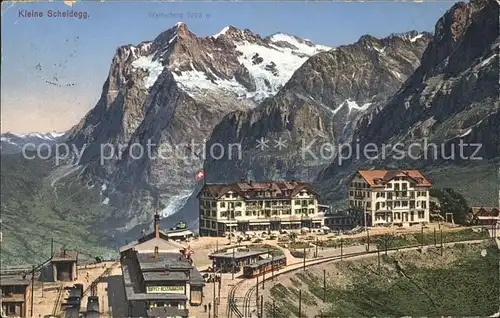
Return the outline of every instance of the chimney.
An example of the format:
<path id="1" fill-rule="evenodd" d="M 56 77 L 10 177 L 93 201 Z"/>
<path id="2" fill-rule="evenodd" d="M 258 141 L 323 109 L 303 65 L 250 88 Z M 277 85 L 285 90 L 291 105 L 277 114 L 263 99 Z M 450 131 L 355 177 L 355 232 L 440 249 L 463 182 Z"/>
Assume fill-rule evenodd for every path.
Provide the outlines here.
<path id="1" fill-rule="evenodd" d="M 155 246 L 154 251 L 154 258 L 157 259 L 158 257 L 159 251 L 158 246 Z"/>
<path id="2" fill-rule="evenodd" d="M 160 218 L 157 212 L 154 217 L 154 224 L 155 238 L 159 239 L 158 238 L 160 237 L 159 234 Z"/>

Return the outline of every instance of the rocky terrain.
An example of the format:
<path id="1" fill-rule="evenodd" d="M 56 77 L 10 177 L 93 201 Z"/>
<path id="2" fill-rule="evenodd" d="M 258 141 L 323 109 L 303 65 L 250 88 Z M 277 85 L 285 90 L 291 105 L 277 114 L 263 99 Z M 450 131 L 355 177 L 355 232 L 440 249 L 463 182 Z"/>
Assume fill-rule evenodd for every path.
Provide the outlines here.
<path id="1" fill-rule="evenodd" d="M 335 49 L 315 55 L 300 67 L 281 91 L 273 97 L 266 100 L 257 107 L 247 111 L 238 111 L 228 114 L 214 130 L 207 147 L 217 143 L 226 144 L 236 143 L 242 145 L 242 160 L 224 158 L 220 159 L 208 158 L 205 167 L 210 180 L 222 182 L 236 182 L 248 169 L 252 169 L 257 179 L 297 179 L 313 181 L 321 170 L 330 163 L 335 154 L 331 149 L 321 148 L 322 143 L 337 148 L 338 144 L 350 142 L 359 119 L 384 105 L 386 101 L 416 69 L 430 38 L 430 34 L 413 31 L 405 34 L 396 34 L 380 39 L 367 35 L 361 37 L 356 43 L 339 47 Z M 301 150 L 305 146 L 310 147 L 311 153 L 304 154 Z M 268 142 L 262 150 L 260 140 Z"/>
<path id="2" fill-rule="evenodd" d="M 71 132 L 68 142 L 85 151 L 79 163 L 81 177 L 89 187 L 96 186 L 102 188 L 103 200 L 115 211 L 121 211 L 110 219 L 110 224 L 123 230 L 130 230 L 134 225 L 150 222 L 153 212 L 152 203 L 158 196 L 163 216 L 167 217 L 178 210 L 195 189 L 194 172 L 203 166 L 202 148 L 215 126 L 227 114 L 233 111 L 244 111 L 255 108 L 261 101 L 275 94 L 310 56 L 330 49 L 290 35 L 280 33 L 264 38 L 247 30 L 240 30 L 230 26 L 213 36 L 199 37 L 192 33 L 184 23 L 178 23 L 172 28 L 162 33 L 152 41 L 119 47 L 115 55 L 99 102 Z"/>
<path id="3" fill-rule="evenodd" d="M 420 66 L 401 88 L 389 101 L 386 106 L 363 119 L 356 128 L 355 137 L 362 147 L 369 143 L 389 145 L 386 158 L 360 158 L 356 161 L 351 160 L 341 165 L 336 161 L 318 177 L 320 186 L 328 190 L 328 196 L 331 201 L 337 196 L 333 194 L 344 188 L 350 174 L 357 168 L 375 166 L 403 167 L 410 165 L 424 170 L 449 165 L 468 166 L 470 170 L 474 170 L 474 165 L 482 165 L 494 173 L 496 163 L 500 155 L 500 133 L 498 123 L 500 119 L 498 95 L 499 88 L 498 55 L 500 42 L 498 20 L 499 6 L 497 1 L 478 0 L 467 3 L 457 3 L 437 22 L 433 39 L 423 54 Z M 395 153 L 393 147 L 399 143 L 403 151 L 411 149 L 413 158 L 421 156 L 421 160 L 398 160 L 390 155 Z M 417 143 L 424 148 L 425 142 L 439 144 L 438 154 L 431 147 L 426 151 L 418 147 L 406 148 L 412 143 Z M 476 146 L 465 147 L 462 155 L 459 151 L 460 142 L 468 144 L 481 144 L 480 150 L 475 154 Z M 494 204 L 495 191 L 489 191 L 491 197 L 490 204 Z M 482 160 L 469 160 L 472 155 Z M 456 150 L 452 159 L 453 146 Z"/>

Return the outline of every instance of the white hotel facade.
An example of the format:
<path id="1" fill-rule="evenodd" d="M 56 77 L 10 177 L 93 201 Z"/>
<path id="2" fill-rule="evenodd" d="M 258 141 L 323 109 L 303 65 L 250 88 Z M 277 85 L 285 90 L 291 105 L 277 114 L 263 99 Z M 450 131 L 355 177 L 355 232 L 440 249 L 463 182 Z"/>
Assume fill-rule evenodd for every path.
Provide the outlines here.
<path id="1" fill-rule="evenodd" d="M 397 225 L 406 226 L 422 223 L 428 223 L 430 218 L 429 213 L 429 191 L 431 184 L 427 178 L 418 170 L 358 170 L 356 174 L 352 179 L 348 187 L 349 197 L 349 206 L 362 208 L 365 212 L 366 225 L 371 226 Z"/>
<path id="2" fill-rule="evenodd" d="M 198 195 L 199 201 L 199 232 L 201 236 L 224 236 L 231 232 L 292 230 L 304 228 L 321 228 L 324 224 L 324 215 L 322 206 L 318 205 L 319 196 L 310 184 L 295 181 L 285 182 L 255 182 L 243 181 L 235 184 L 205 184 Z"/>

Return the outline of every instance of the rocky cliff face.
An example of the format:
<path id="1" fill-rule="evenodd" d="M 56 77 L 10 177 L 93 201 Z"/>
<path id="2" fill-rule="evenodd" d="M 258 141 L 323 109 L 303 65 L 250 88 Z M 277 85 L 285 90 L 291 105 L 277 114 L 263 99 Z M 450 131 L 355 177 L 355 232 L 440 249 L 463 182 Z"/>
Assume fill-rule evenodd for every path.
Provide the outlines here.
<path id="1" fill-rule="evenodd" d="M 194 172 L 203 166 L 202 147 L 215 126 L 228 113 L 234 111 L 246 111 L 253 108 L 264 99 L 274 95 L 289 79 L 295 70 L 312 55 L 330 49 L 290 35 L 277 34 L 264 38 L 247 30 L 226 27 L 218 34 L 208 37 L 199 37 L 192 33 L 185 24 L 179 23 L 172 28 L 162 33 L 152 41 L 123 46 L 117 49 L 99 102 L 71 132 L 68 142 L 85 149 L 79 166 L 84 167 L 81 175 L 89 186 L 96 185 L 102 187 L 103 203 L 112 206 L 117 213 L 111 222 L 125 230 L 152 219 L 152 197 L 160 197 L 163 215 L 167 216 L 177 211 L 194 190 Z"/>
<path id="2" fill-rule="evenodd" d="M 207 146 L 221 145 L 241 145 L 241 152 L 234 151 L 231 158 L 207 158 L 205 165 L 209 182 L 226 182 L 237 181 L 248 169 L 252 169 L 255 177 L 259 179 L 290 179 L 313 180 L 321 169 L 330 163 L 336 152 L 339 143 L 350 142 L 358 120 L 365 115 L 383 106 L 389 96 L 396 92 L 417 67 L 430 38 L 430 34 L 412 31 L 404 34 L 395 34 L 386 38 L 378 39 L 368 35 L 363 36 L 355 44 L 342 46 L 313 56 L 296 71 L 288 82 L 275 96 L 264 101 L 256 108 L 246 111 L 233 112 L 227 115 L 215 129 Z"/>
<path id="3" fill-rule="evenodd" d="M 410 166 L 424 169 L 428 166 L 443 164 L 447 161 L 457 161 L 469 160 L 460 158 L 458 147 L 460 142 L 482 144 L 480 152 L 475 155 L 484 159 L 498 158 L 500 154 L 499 129 L 499 107 L 498 94 L 499 88 L 498 57 L 500 40 L 498 22 L 499 6 L 497 1 L 485 0 L 479 0 L 468 3 L 457 3 L 437 22 L 433 39 L 423 54 L 420 65 L 415 72 L 383 108 L 362 119 L 356 130 L 355 137 L 359 139 L 361 147 L 369 143 L 375 143 L 380 150 L 385 144 L 388 150 L 385 158 L 380 157 L 376 159 L 363 157 L 340 166 L 337 161 L 322 173 L 319 179 L 320 186 L 328 192 L 330 200 L 336 199 L 334 192 L 345 193 L 345 186 L 349 176 L 357 167 L 386 166 Z M 393 158 L 394 146 L 399 143 L 398 147 L 406 153 L 405 158 L 411 153 L 414 159 L 422 155 L 423 160 L 398 160 Z M 437 158 L 431 148 L 424 157 L 426 142 L 441 145 Z M 462 157 L 469 158 L 475 152 L 475 147 L 468 147 Z M 452 143 L 456 146 L 455 159 L 442 159 L 443 155 L 447 158 L 451 155 Z M 409 148 L 410 142 L 423 146 Z"/>

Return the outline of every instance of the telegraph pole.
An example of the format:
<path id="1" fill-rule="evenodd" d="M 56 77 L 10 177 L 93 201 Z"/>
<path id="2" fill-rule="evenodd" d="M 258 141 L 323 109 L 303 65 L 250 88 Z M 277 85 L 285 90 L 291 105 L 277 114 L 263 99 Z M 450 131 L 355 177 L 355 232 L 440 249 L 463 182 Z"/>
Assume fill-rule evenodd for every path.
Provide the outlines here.
<path id="1" fill-rule="evenodd" d="M 424 231 L 423 222 L 421 225 L 421 251 L 423 254 L 424 240 Z"/>
<path id="2" fill-rule="evenodd" d="M 316 237 L 315 252 L 315 258 L 319 257 L 318 256 L 318 238 Z"/>
<path id="3" fill-rule="evenodd" d="M 434 245 L 436 248 L 437 244 L 436 229 L 434 226 Z"/>
<path id="4" fill-rule="evenodd" d="M 263 300 L 263 295 L 261 295 L 260 298 L 260 317 L 263 318 L 264 307 Z"/>
<path id="5" fill-rule="evenodd" d="M 216 273 L 214 270 L 214 274 L 213 289 L 213 317 L 216 318 Z"/>
<path id="6" fill-rule="evenodd" d="M 440 251 L 441 249 L 440 253 L 441 251 L 441 257 L 443 254 L 443 240 L 442 229 L 440 229 L 440 239 L 441 247 Z"/>
<path id="7" fill-rule="evenodd" d="M 274 282 L 274 266 L 275 268 L 274 261 L 274 254 L 273 252 L 271 256 L 272 260 L 271 273 L 272 277 L 271 278 Z"/>
<path id="8" fill-rule="evenodd" d="M 301 290 L 299 290 L 299 307 L 298 312 L 299 310 L 298 317 L 299 318 L 301 318 L 301 312 L 302 308 L 301 301 L 302 299 Z"/>
<path id="9" fill-rule="evenodd" d="M 377 249 L 378 266 L 378 271 L 380 275 L 380 250 Z"/>
<path id="10" fill-rule="evenodd" d="M 232 280 L 234 280 L 235 264 L 235 248 L 233 248 L 233 260 L 232 260 L 233 262 L 232 267 L 233 265 L 232 276 Z"/>
<path id="11" fill-rule="evenodd" d="M 257 313 L 259 313 L 259 291 L 258 293 L 259 285 L 259 280 L 257 275 L 256 278 L 256 299 Z"/>
<path id="12" fill-rule="evenodd" d="M 326 302 L 326 269 L 323 269 L 323 302 Z"/>
<path id="13" fill-rule="evenodd" d="M 370 238 L 369 231 L 368 229 L 366 230 L 367 234 L 367 251 L 370 251 Z"/>
<path id="14" fill-rule="evenodd" d="M 218 311 L 219 305 L 221 301 L 220 295 L 221 291 L 222 277 L 222 273 L 219 274 L 218 292 L 217 311 L 217 317 L 218 315 Z"/>
<path id="15" fill-rule="evenodd" d="M 34 281 L 35 265 L 32 266 L 32 271 L 31 288 L 31 316 L 33 316 L 34 310 Z"/>
<path id="16" fill-rule="evenodd" d="M 342 261 L 343 257 L 343 240 L 341 237 L 340 241 L 341 245 L 341 256 L 340 258 Z"/>
<path id="17" fill-rule="evenodd" d="M 303 252 L 303 270 L 305 270 L 306 266 L 306 250 L 304 247 Z"/>

